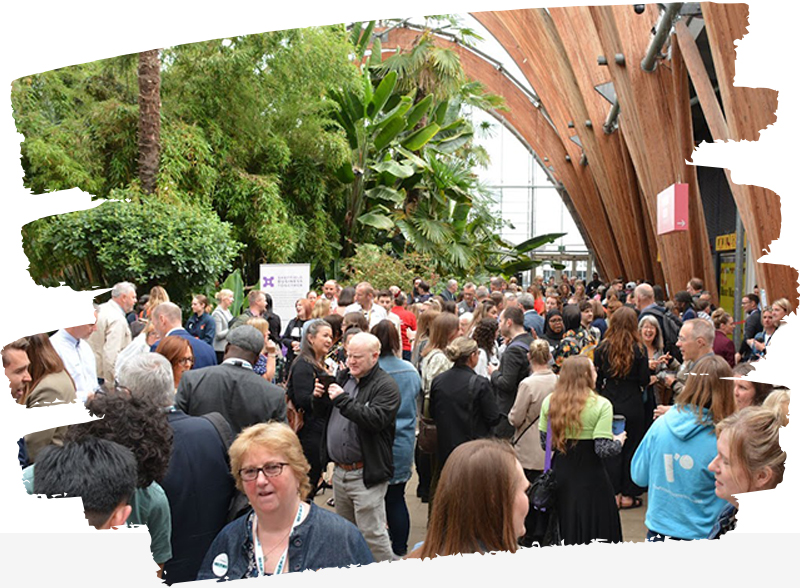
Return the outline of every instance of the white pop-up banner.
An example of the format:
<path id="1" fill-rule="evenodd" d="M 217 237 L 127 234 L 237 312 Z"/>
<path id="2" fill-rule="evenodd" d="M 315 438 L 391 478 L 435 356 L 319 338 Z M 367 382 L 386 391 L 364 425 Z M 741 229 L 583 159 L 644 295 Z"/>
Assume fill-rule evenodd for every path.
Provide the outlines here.
<path id="1" fill-rule="evenodd" d="M 296 316 L 295 302 L 299 299 L 305 298 L 310 288 L 310 264 L 261 264 L 260 269 L 260 290 L 271 295 L 273 302 L 273 312 L 281 318 L 282 329 L 284 329 L 290 320 Z"/>

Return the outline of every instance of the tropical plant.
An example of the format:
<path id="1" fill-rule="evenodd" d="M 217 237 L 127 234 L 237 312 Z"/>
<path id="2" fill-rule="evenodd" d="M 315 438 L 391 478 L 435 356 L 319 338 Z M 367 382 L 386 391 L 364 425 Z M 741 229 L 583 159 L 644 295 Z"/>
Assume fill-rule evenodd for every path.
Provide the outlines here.
<path id="1" fill-rule="evenodd" d="M 348 186 L 348 213 L 344 220 L 343 251 L 347 256 L 355 247 L 357 235 L 366 227 L 368 240 L 381 244 L 390 243 L 397 256 L 415 250 L 430 256 L 437 272 L 465 275 L 489 260 L 493 251 L 505 247 L 497 237 L 499 225 L 490 211 L 491 199 L 472 171 L 472 167 L 483 154 L 472 152 L 473 129 L 462 115 L 462 106 L 470 96 L 476 104 L 499 106 L 503 101 L 484 92 L 481 85 L 466 81 L 456 54 L 435 46 L 431 37 L 426 35 L 408 54 L 399 53 L 382 62 L 379 40 L 375 40 L 369 61 L 362 69 L 363 92 L 332 92 L 331 96 L 339 108 L 335 115 L 352 148 L 352 159 L 339 169 L 338 178 Z M 373 32 L 371 22 L 363 29 L 357 24 L 352 37 L 358 54 L 362 54 L 367 44 L 364 38 Z"/>

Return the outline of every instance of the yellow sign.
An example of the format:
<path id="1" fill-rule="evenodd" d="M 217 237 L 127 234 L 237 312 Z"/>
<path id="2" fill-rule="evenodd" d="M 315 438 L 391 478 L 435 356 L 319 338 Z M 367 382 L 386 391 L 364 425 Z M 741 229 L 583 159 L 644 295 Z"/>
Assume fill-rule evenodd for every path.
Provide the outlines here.
<path id="1" fill-rule="evenodd" d="M 715 249 L 717 252 L 724 251 L 730 251 L 736 249 L 736 236 L 735 232 L 730 234 L 720 235 L 716 237 L 716 244 Z M 745 239 L 745 248 L 746 246 L 746 237 Z"/>
<path id="2" fill-rule="evenodd" d="M 735 293 L 735 272 L 736 264 L 729 262 L 722 262 L 720 265 L 719 288 L 720 302 L 720 307 L 724 308 L 729 314 L 733 315 L 736 304 Z"/>

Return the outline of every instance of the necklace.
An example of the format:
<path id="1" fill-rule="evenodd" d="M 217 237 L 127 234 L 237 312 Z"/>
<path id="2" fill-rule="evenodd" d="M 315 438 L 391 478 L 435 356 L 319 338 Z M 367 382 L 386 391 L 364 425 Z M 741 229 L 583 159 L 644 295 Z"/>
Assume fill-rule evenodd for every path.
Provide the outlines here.
<path id="1" fill-rule="evenodd" d="M 258 520 L 256 515 L 254 515 L 253 526 L 253 541 L 254 555 L 259 575 L 266 575 L 266 567 L 267 557 L 280 546 L 296 527 L 303 521 L 305 512 L 304 504 L 300 502 L 296 516 L 292 525 L 288 532 L 267 552 L 263 551 L 258 535 Z M 282 573 L 288 556 L 288 545 L 277 563 L 273 573 L 277 575 Z"/>
<path id="2" fill-rule="evenodd" d="M 277 549 L 290 534 L 294 527 L 292 526 L 282 538 L 270 549 L 264 553 L 264 562 L 266 563 L 270 554 Z"/>

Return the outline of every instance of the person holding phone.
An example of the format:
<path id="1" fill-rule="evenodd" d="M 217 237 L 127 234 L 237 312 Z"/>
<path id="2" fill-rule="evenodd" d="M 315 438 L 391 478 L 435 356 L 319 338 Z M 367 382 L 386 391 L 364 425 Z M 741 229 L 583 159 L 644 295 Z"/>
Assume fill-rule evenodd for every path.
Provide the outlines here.
<path id="1" fill-rule="evenodd" d="M 309 474 L 312 490 L 309 496 L 313 499 L 319 489 L 320 481 L 324 466 L 321 461 L 320 452 L 321 437 L 324 429 L 324 420 L 316 417 L 312 410 L 312 399 L 316 380 L 329 384 L 334 378 L 328 371 L 325 360 L 333 341 L 332 329 L 329 323 L 321 319 L 316 319 L 309 323 L 299 349 L 299 354 L 290 369 L 286 389 L 288 398 L 293 402 L 295 407 L 304 414 L 303 427 L 297 432 L 305 455 L 311 467 Z"/>

